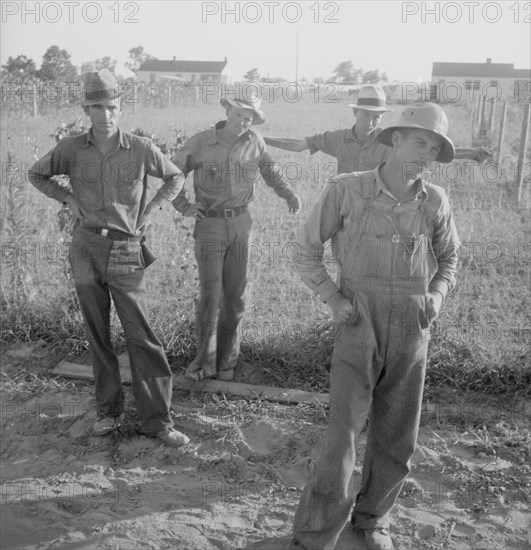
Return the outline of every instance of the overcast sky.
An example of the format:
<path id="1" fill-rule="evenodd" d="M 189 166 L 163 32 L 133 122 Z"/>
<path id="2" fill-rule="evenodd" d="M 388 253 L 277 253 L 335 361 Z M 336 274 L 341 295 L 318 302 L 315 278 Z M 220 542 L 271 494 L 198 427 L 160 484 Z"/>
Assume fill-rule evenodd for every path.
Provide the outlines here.
<path id="1" fill-rule="evenodd" d="M 294 80 L 296 63 L 296 37 L 298 33 L 298 78 L 330 77 L 340 61 L 351 60 L 357 69 L 385 71 L 391 80 L 410 81 L 430 80 L 433 61 L 484 62 L 487 57 L 494 62 L 513 63 L 516 68 L 530 68 L 531 26 L 531 5 L 530 1 L 466 2 L 403 2 L 399 1 L 299 2 L 251 2 L 149 1 L 119 2 L 106 0 L 97 2 L 69 1 L 14 2 L 2 1 L 1 42 L 0 61 L 4 65 L 8 57 L 23 54 L 33 59 L 39 68 L 44 53 L 49 46 L 56 45 L 68 51 L 75 66 L 107 55 L 118 61 L 117 72 L 129 76 L 124 64 L 131 48 L 141 44 L 149 54 L 162 59 L 207 60 L 229 60 L 229 69 L 233 80 L 240 80 L 248 70 L 257 67 L 261 75 Z"/>

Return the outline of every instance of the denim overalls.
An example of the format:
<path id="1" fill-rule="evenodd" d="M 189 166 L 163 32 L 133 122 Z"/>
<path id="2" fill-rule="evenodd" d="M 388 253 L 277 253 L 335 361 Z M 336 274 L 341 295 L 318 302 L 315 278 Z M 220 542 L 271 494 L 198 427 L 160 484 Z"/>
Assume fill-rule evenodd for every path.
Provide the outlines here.
<path id="1" fill-rule="evenodd" d="M 294 521 L 293 537 L 310 550 L 332 550 L 355 504 L 352 520 L 355 528 L 371 528 L 388 525 L 387 515 L 398 495 L 408 473 L 417 438 L 427 355 L 429 319 L 426 314 L 426 292 L 438 266 L 431 243 L 433 230 L 425 204 L 427 195 L 421 192 L 416 199 L 399 203 L 387 196 L 375 196 L 374 172 L 361 174 L 363 209 L 361 215 L 345 217 L 333 244 L 347 251 L 341 263 L 340 288 L 343 295 L 353 303 L 353 312 L 347 323 L 343 324 L 333 352 L 330 379 L 330 416 L 322 452 L 305 488 Z M 368 415 L 369 423 L 361 486 L 355 499 L 352 479 L 356 459 L 355 446 Z"/>

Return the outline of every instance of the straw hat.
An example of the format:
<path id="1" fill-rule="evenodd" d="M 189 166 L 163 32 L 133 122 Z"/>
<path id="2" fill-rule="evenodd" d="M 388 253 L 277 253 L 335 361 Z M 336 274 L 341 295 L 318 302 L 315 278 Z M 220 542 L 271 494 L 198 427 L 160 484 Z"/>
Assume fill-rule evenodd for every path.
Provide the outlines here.
<path id="1" fill-rule="evenodd" d="M 350 104 L 347 106 L 357 109 L 379 112 L 386 112 L 392 110 L 386 108 L 386 96 L 384 91 L 381 87 L 373 85 L 367 85 L 360 88 L 356 104 Z"/>

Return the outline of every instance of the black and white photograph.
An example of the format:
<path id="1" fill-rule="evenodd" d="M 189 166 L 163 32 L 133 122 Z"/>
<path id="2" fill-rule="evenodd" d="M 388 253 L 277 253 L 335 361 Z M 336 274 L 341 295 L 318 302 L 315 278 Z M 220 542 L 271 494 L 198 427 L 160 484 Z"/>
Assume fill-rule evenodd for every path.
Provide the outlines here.
<path id="1" fill-rule="evenodd" d="M 531 546 L 531 1 L 379 1 L 3 0 L 0 4 L 0 182 L 0 548 L 8 550 L 530 550 Z"/>

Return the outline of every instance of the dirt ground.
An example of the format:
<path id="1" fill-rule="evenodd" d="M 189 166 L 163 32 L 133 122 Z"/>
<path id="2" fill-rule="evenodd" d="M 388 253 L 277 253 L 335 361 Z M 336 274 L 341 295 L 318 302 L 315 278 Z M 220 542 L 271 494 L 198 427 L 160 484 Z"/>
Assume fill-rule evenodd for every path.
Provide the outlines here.
<path id="1" fill-rule="evenodd" d="M 300 492 L 319 451 L 326 424 L 322 406 L 287 405 L 182 391 L 174 392 L 173 410 L 176 427 L 190 436 L 191 445 L 173 450 L 136 433 L 131 388 L 127 388 L 127 412 L 120 431 L 104 437 L 93 437 L 90 429 L 95 416 L 93 384 L 50 377 L 49 370 L 57 362 L 52 350 L 42 342 L 9 345 L 1 354 L 2 412 L 1 469 L 1 549 L 101 549 L 280 550 L 289 547 L 289 533 Z M 397 549 L 505 550 L 530 548 L 530 524 L 529 407 L 512 405 L 503 408 L 477 400 L 474 405 L 454 404 L 437 405 L 424 416 L 411 474 L 392 513 L 392 535 Z M 348 523 L 336 548 L 363 550 L 365 545 L 352 535 Z M 354 484 L 360 481 L 360 468 L 355 472 Z M 364 443 L 360 441 L 360 465 Z"/>

